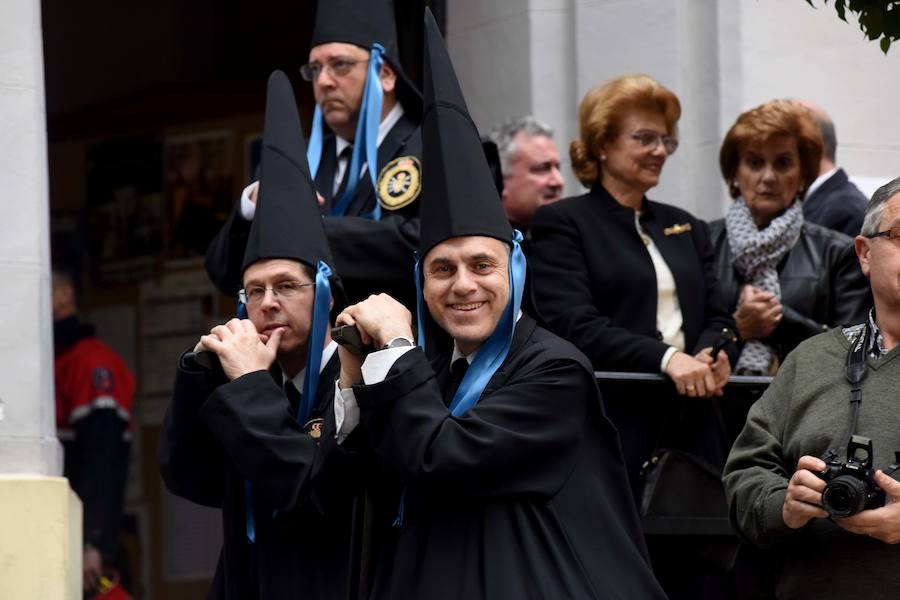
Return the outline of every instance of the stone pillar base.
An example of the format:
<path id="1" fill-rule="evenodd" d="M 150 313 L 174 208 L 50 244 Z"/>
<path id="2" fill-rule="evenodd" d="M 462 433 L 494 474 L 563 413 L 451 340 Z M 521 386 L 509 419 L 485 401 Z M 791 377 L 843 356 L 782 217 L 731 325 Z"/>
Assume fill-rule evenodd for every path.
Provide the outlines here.
<path id="1" fill-rule="evenodd" d="M 82 506 L 77 496 L 70 488 L 66 478 L 22 475 L 0 475 L 0 598 L 32 598 L 46 600 L 80 600 L 82 596 L 81 586 L 82 570 Z"/>

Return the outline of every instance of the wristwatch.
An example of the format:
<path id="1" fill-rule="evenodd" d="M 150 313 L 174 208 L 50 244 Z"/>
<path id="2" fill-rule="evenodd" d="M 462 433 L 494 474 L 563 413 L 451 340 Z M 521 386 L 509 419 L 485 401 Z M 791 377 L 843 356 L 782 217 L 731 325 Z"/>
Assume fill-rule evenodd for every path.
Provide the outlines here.
<path id="1" fill-rule="evenodd" d="M 388 341 L 380 350 L 384 350 L 393 348 L 406 347 L 410 347 L 415 345 L 411 339 L 401 336 L 395 337 Z"/>

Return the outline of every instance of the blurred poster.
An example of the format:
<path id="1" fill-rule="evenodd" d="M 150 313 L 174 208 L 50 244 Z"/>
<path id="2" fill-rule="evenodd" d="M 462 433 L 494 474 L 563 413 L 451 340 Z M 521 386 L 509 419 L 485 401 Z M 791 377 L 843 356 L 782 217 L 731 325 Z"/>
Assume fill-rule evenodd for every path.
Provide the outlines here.
<path id="1" fill-rule="evenodd" d="M 168 224 L 168 259 L 179 259 L 203 256 L 208 245 L 227 219 L 237 199 L 234 190 L 235 169 L 233 133 L 227 130 L 166 138 L 164 149 L 165 196 L 167 202 Z"/>
<path id="2" fill-rule="evenodd" d="M 163 249 L 162 147 L 160 141 L 150 136 L 102 142 L 88 148 L 87 201 L 91 269 L 95 283 L 99 285 L 109 285 L 135 282 L 146 278 L 152 271 L 154 263 Z"/>

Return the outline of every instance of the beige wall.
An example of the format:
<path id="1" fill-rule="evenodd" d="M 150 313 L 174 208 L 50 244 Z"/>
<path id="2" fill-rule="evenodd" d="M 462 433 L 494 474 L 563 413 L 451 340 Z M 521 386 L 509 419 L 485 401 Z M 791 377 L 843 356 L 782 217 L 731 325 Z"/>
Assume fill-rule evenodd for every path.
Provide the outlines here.
<path id="1" fill-rule="evenodd" d="M 886 58 L 875 43 L 867 42 L 856 24 L 839 21 L 832 4 L 817 0 L 818 11 L 801 0 L 456 0 L 448 5 L 447 42 L 474 121 L 484 129 L 507 117 L 530 113 L 554 126 L 563 161 L 568 194 L 581 193 L 568 167 L 568 143 L 577 133 L 577 103 L 591 86 L 623 73 L 644 72 L 671 88 L 682 100 L 681 146 L 667 164 L 659 186 L 648 194 L 652 198 L 683 207 L 709 220 L 721 216 L 729 200 L 716 163 L 720 141 L 739 113 L 772 98 L 801 97 L 813 99 L 833 115 L 839 137 L 838 160 L 852 176 L 880 178 L 900 176 L 900 113 L 892 108 L 900 92 L 900 48 L 894 47 Z"/>
<path id="2" fill-rule="evenodd" d="M 82 511 L 80 501 L 70 488 L 66 479 L 57 477 L 0 475 L 0 599 L 81 600 L 81 570 Z"/>

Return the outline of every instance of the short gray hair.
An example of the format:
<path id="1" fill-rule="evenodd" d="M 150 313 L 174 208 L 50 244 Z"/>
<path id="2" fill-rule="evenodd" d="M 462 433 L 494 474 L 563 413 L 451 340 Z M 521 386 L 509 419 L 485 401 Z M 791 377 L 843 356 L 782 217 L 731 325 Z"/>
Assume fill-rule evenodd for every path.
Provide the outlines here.
<path id="1" fill-rule="evenodd" d="M 510 173 L 511 163 L 517 150 L 512 140 L 520 131 L 531 136 L 543 136 L 553 139 L 553 131 L 551 127 L 529 115 L 521 117 L 511 118 L 489 131 L 486 137 L 497 145 L 502 174 Z"/>
<path id="2" fill-rule="evenodd" d="M 866 236 L 871 236 L 877 233 L 880 226 L 885 204 L 896 195 L 900 194 L 900 177 L 897 177 L 876 190 L 867 206 L 861 231 L 861 235 Z"/>

